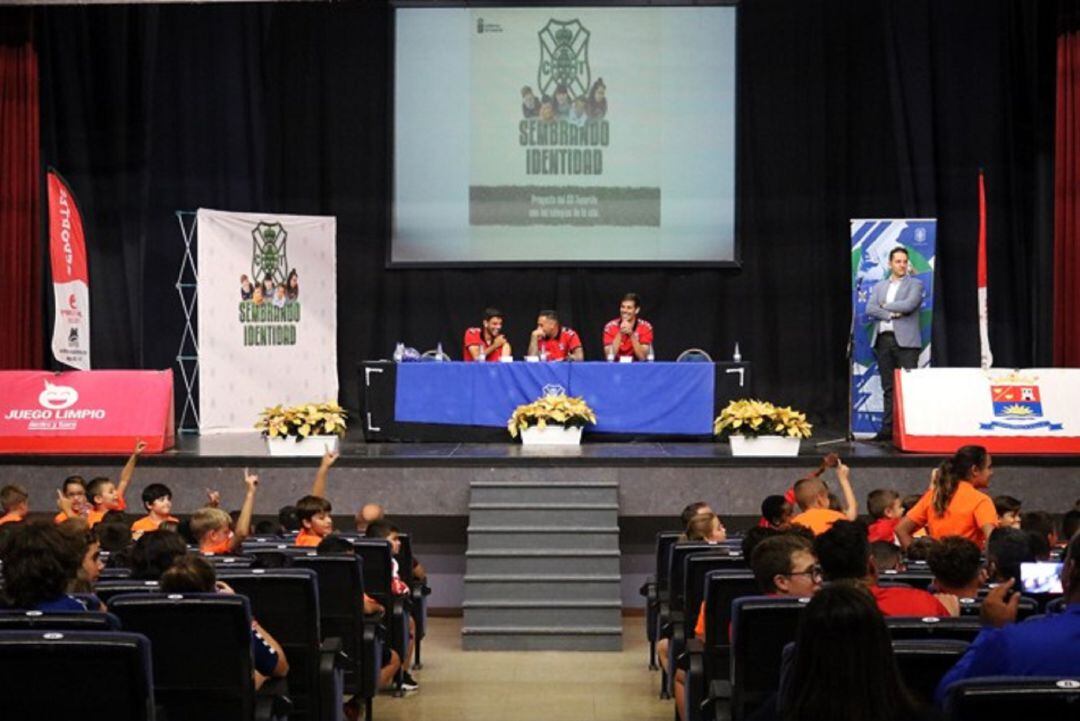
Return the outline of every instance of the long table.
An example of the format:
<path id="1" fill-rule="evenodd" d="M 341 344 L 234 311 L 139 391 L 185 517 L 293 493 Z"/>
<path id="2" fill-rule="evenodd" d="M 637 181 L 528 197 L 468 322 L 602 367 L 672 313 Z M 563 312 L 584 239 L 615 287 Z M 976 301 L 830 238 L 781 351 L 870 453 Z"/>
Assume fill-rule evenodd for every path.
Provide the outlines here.
<path id="1" fill-rule="evenodd" d="M 407 363 L 367 362 L 361 365 L 361 385 L 364 392 L 365 437 L 369 440 L 461 440 L 509 440 L 505 426 L 516 406 L 533 401 L 550 391 L 583 397 L 597 415 L 598 423 L 586 431 L 611 436 L 709 438 L 719 405 L 750 393 L 750 368 L 748 363 L 616 363 L 594 362 L 572 363 L 494 363 L 426 362 Z"/>

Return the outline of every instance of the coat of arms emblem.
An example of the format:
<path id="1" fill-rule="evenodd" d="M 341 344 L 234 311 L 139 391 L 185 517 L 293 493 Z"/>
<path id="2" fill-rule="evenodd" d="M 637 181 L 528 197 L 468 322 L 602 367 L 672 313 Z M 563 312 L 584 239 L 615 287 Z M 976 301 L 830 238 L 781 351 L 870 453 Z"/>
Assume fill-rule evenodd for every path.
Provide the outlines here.
<path id="1" fill-rule="evenodd" d="M 287 232 L 280 222 L 274 223 L 259 222 L 252 231 L 253 242 L 252 275 L 255 279 L 261 280 L 269 276 L 273 278 L 275 285 L 286 282 L 288 270 L 286 248 Z"/>
<path id="2" fill-rule="evenodd" d="M 569 21 L 550 20 L 538 33 L 540 45 L 540 60 L 537 83 L 541 95 L 552 95 L 558 86 L 564 86 L 569 90 L 572 97 L 584 96 L 589 90 L 591 81 L 588 54 L 590 32 L 576 19 Z"/>

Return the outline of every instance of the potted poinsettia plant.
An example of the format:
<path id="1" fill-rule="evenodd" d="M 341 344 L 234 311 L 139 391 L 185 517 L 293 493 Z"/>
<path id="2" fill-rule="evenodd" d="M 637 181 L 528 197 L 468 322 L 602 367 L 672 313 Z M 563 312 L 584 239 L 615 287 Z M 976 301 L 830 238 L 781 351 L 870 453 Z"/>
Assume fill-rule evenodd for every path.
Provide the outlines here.
<path id="1" fill-rule="evenodd" d="M 595 424 L 597 420 L 594 412 L 581 397 L 568 397 L 565 393 L 549 393 L 531 403 L 520 405 L 515 409 L 507 424 L 509 433 L 516 438 L 520 433 L 523 445 L 575 445 L 580 443 L 583 427 L 587 424 Z"/>
<path id="2" fill-rule="evenodd" d="M 327 452 L 337 452 L 339 441 L 345 434 L 347 413 L 338 403 L 332 401 L 289 406 L 278 405 L 263 409 L 255 426 L 267 440 L 270 455 L 301 456 L 321 456 Z"/>
<path id="3" fill-rule="evenodd" d="M 801 439 L 811 437 L 812 425 L 807 422 L 805 414 L 790 407 L 781 407 L 768 402 L 755 399 L 741 399 L 730 402 L 714 421 L 714 434 L 722 439 L 727 438 L 730 442 L 733 455 L 754 456 L 797 455 Z"/>

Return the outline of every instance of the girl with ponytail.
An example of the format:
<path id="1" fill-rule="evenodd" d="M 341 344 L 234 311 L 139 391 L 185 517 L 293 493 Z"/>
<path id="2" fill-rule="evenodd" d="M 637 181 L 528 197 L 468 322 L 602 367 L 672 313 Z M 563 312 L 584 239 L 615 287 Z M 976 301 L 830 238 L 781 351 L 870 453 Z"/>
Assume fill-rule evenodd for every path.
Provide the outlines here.
<path id="1" fill-rule="evenodd" d="M 905 549 L 910 544 L 914 533 L 925 526 L 930 536 L 936 539 L 956 535 L 968 538 L 984 548 L 988 536 L 997 525 L 997 514 L 991 498 L 980 490 L 987 488 L 992 472 L 991 455 L 981 446 L 972 445 L 962 447 L 932 472 L 930 488 L 897 526 L 896 534 Z"/>

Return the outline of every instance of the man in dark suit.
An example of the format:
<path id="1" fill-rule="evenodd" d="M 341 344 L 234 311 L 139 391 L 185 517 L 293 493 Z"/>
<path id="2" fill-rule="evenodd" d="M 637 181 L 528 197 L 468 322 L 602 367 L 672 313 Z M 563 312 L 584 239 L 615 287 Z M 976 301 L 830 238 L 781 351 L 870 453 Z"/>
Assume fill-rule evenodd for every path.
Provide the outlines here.
<path id="1" fill-rule="evenodd" d="M 921 344 L 919 313 L 925 293 L 923 283 L 909 273 L 909 260 L 907 250 L 898 246 L 889 253 L 890 275 L 875 285 L 866 306 L 866 313 L 877 321 L 873 325 L 871 344 L 877 357 L 884 399 L 883 420 L 881 430 L 874 440 L 892 440 L 894 372 L 896 368 L 912 369 L 917 367 Z"/>

